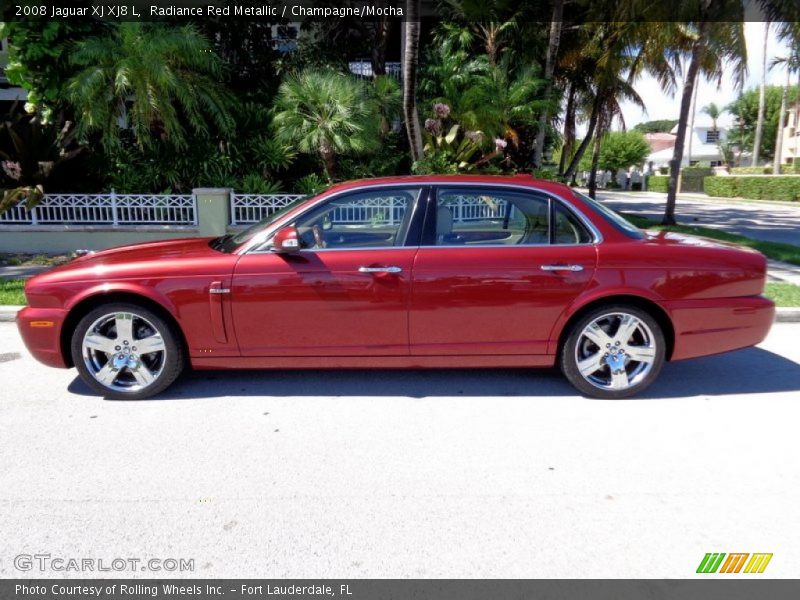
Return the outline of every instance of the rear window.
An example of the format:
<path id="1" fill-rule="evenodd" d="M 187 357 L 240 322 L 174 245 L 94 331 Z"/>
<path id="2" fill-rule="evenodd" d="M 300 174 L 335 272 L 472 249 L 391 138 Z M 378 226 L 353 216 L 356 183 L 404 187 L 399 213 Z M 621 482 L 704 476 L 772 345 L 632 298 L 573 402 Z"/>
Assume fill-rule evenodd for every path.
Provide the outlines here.
<path id="1" fill-rule="evenodd" d="M 590 198 L 590 197 L 574 190 L 572 190 L 574 194 L 584 201 L 594 212 L 611 224 L 616 229 L 629 237 L 636 239 L 644 239 L 644 235 L 642 231 L 616 212 L 599 202 Z"/>

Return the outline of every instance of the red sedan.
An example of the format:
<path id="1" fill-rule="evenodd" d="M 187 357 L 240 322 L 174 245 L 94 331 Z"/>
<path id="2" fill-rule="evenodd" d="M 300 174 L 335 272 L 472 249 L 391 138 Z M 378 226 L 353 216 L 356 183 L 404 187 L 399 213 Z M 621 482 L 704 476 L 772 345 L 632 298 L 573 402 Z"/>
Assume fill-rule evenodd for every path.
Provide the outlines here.
<path id="1" fill-rule="evenodd" d="M 644 390 L 657 376 L 664 361 L 692 358 L 755 345 L 765 338 L 773 320 L 774 304 L 762 296 L 766 274 L 766 258 L 753 250 L 685 235 L 643 232 L 609 210 L 564 185 L 525 177 L 427 176 L 347 182 L 287 207 L 245 231 L 222 237 L 144 243 L 93 253 L 30 279 L 25 290 L 29 305 L 18 314 L 18 326 L 29 351 L 50 367 L 76 367 L 84 381 L 97 392 L 113 398 L 145 398 L 168 388 L 187 365 L 200 369 L 560 367 L 567 379 L 585 396 L 623 398 Z"/>

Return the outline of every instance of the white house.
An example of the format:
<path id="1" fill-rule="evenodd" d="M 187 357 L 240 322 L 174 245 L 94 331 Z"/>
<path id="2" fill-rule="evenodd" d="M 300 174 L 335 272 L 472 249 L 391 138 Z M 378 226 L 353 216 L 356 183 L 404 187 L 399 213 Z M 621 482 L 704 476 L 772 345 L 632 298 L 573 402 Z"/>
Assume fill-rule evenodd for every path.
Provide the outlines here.
<path id="1" fill-rule="evenodd" d="M 713 121 L 707 117 L 699 115 L 695 117 L 694 128 L 687 128 L 683 157 L 682 166 L 690 166 L 702 163 L 717 166 L 723 164 L 723 158 L 718 145 L 726 141 L 727 128 L 717 123 L 715 128 Z M 672 160 L 674 145 L 652 152 L 646 159 L 645 166 L 647 170 L 654 170 L 663 167 L 669 166 L 669 161 Z M 671 131 L 672 135 L 677 133 L 677 125 Z"/>

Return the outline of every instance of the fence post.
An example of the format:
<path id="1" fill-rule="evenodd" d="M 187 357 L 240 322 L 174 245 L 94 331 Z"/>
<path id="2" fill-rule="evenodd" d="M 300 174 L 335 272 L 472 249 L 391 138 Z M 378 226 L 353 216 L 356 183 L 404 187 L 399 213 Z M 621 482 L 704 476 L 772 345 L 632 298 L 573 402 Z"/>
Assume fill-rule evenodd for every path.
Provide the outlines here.
<path id="1" fill-rule="evenodd" d="M 112 218 L 112 223 L 114 227 L 117 227 L 119 223 L 118 221 L 117 202 L 117 196 L 114 190 L 112 188 L 110 195 L 111 200 Z"/>
<path id="2" fill-rule="evenodd" d="M 196 213 L 200 236 L 218 236 L 225 235 L 230 221 L 230 200 L 231 190 L 227 188 L 197 188 L 193 190 L 196 201 L 197 211 Z"/>

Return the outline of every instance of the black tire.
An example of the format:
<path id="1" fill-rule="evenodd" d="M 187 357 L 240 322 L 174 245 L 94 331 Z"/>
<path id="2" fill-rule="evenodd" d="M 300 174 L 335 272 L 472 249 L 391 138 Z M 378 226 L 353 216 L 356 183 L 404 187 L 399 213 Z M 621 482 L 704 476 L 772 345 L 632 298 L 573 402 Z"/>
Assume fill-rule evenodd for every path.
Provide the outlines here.
<path id="1" fill-rule="evenodd" d="M 71 353 L 73 362 L 82 380 L 93 390 L 107 398 L 123 400 L 137 400 L 150 397 L 161 392 L 171 385 L 183 371 L 186 361 L 180 335 L 172 324 L 158 314 L 143 306 L 133 303 L 115 302 L 98 306 L 81 319 L 72 335 L 71 342 Z M 121 340 L 117 335 L 117 323 L 125 323 L 130 319 L 130 339 Z M 85 338 L 90 328 L 94 330 L 91 340 L 102 340 L 103 348 L 108 343 L 112 344 L 107 351 L 91 347 Z M 106 374 L 114 379 L 107 385 L 100 381 L 95 373 L 102 378 Z M 157 349 L 151 352 L 142 352 L 147 342 Z M 115 359 L 127 361 L 120 367 Z M 137 348 L 136 343 L 141 343 L 143 348 Z"/>
<path id="2" fill-rule="evenodd" d="M 658 377 L 666 356 L 666 340 L 662 329 L 657 320 L 645 310 L 628 304 L 610 304 L 593 309 L 574 322 L 567 332 L 559 352 L 559 363 L 562 373 L 575 388 L 585 396 L 604 399 L 618 399 L 630 397 L 644 390 Z M 633 340 L 640 342 L 627 347 L 635 352 L 652 354 L 652 363 L 649 356 L 643 361 L 631 360 L 629 351 L 627 359 L 623 350 L 621 359 L 625 364 L 615 371 L 608 362 L 616 359 L 619 346 L 614 340 L 615 332 L 621 331 L 622 317 L 618 315 L 629 315 L 645 326 L 634 329 Z M 596 320 L 598 325 L 609 338 L 610 348 L 606 348 L 583 335 L 584 330 Z M 592 361 L 599 357 L 601 368 L 587 375 L 582 374 L 577 361 L 582 356 L 592 369 Z M 631 384 L 623 389 L 614 389 L 600 384 L 607 380 L 610 386 L 615 376 Z M 618 329 L 612 329 L 618 321 Z M 610 358 L 605 358 L 613 352 Z"/>

